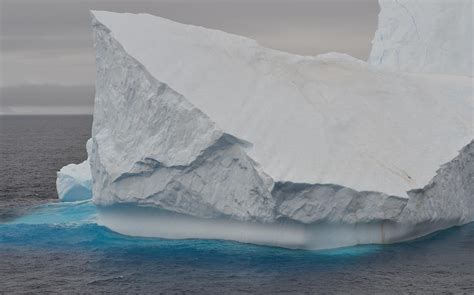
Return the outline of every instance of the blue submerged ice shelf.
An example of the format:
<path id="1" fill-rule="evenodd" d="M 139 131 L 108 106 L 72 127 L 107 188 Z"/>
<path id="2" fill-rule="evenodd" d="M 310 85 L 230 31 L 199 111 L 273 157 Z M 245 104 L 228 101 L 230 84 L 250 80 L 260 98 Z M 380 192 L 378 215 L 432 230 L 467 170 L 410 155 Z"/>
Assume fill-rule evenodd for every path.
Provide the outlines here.
<path id="1" fill-rule="evenodd" d="M 214 251 L 242 253 L 278 254 L 296 257 L 303 255 L 342 256 L 365 255 L 379 251 L 382 247 L 378 245 L 366 245 L 320 251 L 310 251 L 292 250 L 274 247 L 259 246 L 235 242 L 211 240 L 193 239 L 173 240 L 167 239 L 130 237 L 116 233 L 103 226 L 97 224 L 97 207 L 90 201 L 80 201 L 76 202 L 66 202 L 50 203 L 39 206 L 30 213 L 7 223 L 0 224 L 0 245 L 28 245 L 36 247 L 51 247 L 74 248 L 81 247 L 91 249 L 113 247 L 145 247 L 165 249 L 192 249 L 196 251 Z"/>

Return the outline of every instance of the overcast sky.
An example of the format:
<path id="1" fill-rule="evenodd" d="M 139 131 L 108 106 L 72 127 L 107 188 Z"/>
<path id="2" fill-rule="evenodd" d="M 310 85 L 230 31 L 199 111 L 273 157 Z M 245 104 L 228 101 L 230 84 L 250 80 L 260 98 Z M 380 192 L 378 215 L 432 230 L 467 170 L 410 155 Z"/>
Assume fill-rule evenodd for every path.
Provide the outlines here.
<path id="1" fill-rule="evenodd" d="M 312 55 L 334 51 L 347 53 L 364 60 L 368 57 L 371 41 L 376 28 L 378 9 L 377 0 L 183 0 L 123 1 L 106 0 L 92 1 L 66 0 L 0 0 L 1 19 L 0 30 L 1 53 L 0 58 L 0 113 L 90 113 L 92 109 L 95 73 L 90 24 L 89 9 L 95 9 L 122 12 L 146 12 L 181 22 L 219 29 L 256 39 L 261 45 L 299 54 Z"/>

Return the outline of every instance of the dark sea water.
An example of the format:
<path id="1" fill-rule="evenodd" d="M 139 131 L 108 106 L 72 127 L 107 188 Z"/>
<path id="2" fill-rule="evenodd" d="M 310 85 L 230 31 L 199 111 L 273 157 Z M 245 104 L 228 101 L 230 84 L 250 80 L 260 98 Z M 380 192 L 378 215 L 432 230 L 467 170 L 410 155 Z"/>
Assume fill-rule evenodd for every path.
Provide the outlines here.
<path id="1" fill-rule="evenodd" d="M 79 163 L 87 158 L 85 146 L 87 140 L 91 135 L 92 116 L 0 116 L 0 178 L 0 221 L 12 218 L 23 213 L 32 205 L 58 198 L 55 187 L 56 173 L 61 167 L 70 163 Z"/>
<path id="2" fill-rule="evenodd" d="M 474 224 L 443 231 L 415 241 L 391 245 L 370 245 L 325 251 L 306 251 L 257 246 L 231 242 L 202 240 L 170 240 L 127 237 L 113 232 L 95 223 L 96 208 L 90 202 L 60 203 L 55 201 L 55 173 L 61 166 L 71 162 L 80 162 L 86 158 L 84 145 L 90 135 L 91 117 L 0 117 L 0 180 L 0 294 L 30 293 L 83 294 L 251 294 L 474 294 Z"/>

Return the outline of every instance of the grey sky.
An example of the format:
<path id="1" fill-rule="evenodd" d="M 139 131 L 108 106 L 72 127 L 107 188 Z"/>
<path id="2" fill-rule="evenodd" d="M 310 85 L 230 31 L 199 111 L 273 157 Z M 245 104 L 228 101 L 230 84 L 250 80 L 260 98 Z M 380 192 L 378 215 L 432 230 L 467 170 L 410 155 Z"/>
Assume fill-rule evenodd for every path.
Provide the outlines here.
<path id="1" fill-rule="evenodd" d="M 362 59 L 366 59 L 370 49 L 370 43 L 376 28 L 378 9 L 377 0 L 193 0 L 121 1 L 104 0 L 94 1 L 59 0 L 0 0 L 1 19 L 0 30 L 1 53 L 0 58 L 1 75 L 0 80 L 0 113 L 16 112 L 21 113 L 77 113 L 90 112 L 92 108 L 94 75 L 94 59 L 89 21 L 89 9 L 95 9 L 122 12 L 146 12 L 181 22 L 204 26 L 242 35 L 258 40 L 262 45 L 299 54 L 312 55 L 333 51 L 348 53 Z"/>

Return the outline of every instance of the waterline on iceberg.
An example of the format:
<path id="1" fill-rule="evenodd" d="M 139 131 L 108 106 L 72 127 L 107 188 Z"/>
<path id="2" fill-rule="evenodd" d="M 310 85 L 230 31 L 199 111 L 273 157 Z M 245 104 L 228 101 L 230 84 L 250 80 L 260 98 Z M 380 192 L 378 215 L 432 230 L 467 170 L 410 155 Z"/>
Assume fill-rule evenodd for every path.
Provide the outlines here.
<path id="1" fill-rule="evenodd" d="M 200 251 L 208 251 L 214 249 L 225 252 L 229 251 L 242 253 L 258 251 L 264 253 L 269 252 L 280 255 L 299 255 L 300 251 L 291 250 L 280 247 L 275 247 L 229 241 L 212 238 L 216 234 L 208 233 L 208 238 L 188 238 L 180 239 L 132 234 L 122 234 L 120 229 L 134 230 L 133 225 L 125 216 L 149 211 L 150 215 L 154 208 L 132 208 L 135 206 L 119 206 L 111 208 L 101 208 L 96 206 L 90 201 L 80 201 L 76 202 L 66 202 L 50 203 L 38 206 L 28 214 L 6 223 L 0 224 L 0 247 L 12 246 L 40 248 L 78 248 L 91 249 L 106 248 L 123 249 L 139 247 L 153 248 L 158 247 L 188 247 Z M 315 253 L 332 256 L 348 256 L 368 254 L 380 249 L 381 245 L 359 245 L 354 247 L 346 247 L 316 251 Z M 111 219 L 112 215 L 116 218 L 120 216 L 123 220 L 118 228 L 109 227 L 104 224 L 104 216 Z M 171 216 L 165 213 L 156 220 L 180 220 L 175 216 Z M 240 233 L 252 237 L 256 232 L 246 233 Z M 289 238 L 298 236 L 293 234 L 285 239 L 289 242 Z M 124 215 L 115 214 L 111 211 L 124 213 Z M 152 228 L 142 229 L 143 233 Z M 289 231 L 293 228 L 289 226 L 285 229 Z M 263 235 L 269 238 L 270 232 Z M 191 219 L 184 218 L 181 223 Z M 151 218 L 145 214 L 145 218 Z M 203 225 L 198 223 L 197 227 Z M 179 222 L 176 226 L 180 226 Z"/>
<path id="2" fill-rule="evenodd" d="M 293 249 L 320 250 L 370 244 L 387 244 L 414 239 L 441 229 L 451 227 L 454 222 L 450 221 L 443 221 L 419 224 L 399 224 L 387 221 L 349 224 L 324 222 L 313 224 L 305 224 L 289 220 L 280 220 L 274 223 L 245 222 L 221 218 L 205 219 L 177 213 L 152 207 L 141 207 L 129 204 L 122 204 L 98 208 L 98 223 L 124 235 L 142 237 L 156 237 L 170 239 L 198 239 L 229 240 L 260 245 L 274 246 Z"/>
<path id="3" fill-rule="evenodd" d="M 97 207 L 90 201 L 78 201 L 80 202 L 50 203 L 39 206 L 30 213 L 7 223 L 0 224 L 0 244 L 17 241 L 21 245 L 25 245 L 25 239 L 39 247 L 42 245 L 76 247 L 79 241 L 81 246 L 102 247 L 138 246 L 144 243 L 148 245 L 166 243 L 185 245 L 207 245 L 208 243 L 221 245 L 238 245 L 239 251 L 246 251 L 255 247 L 265 249 L 281 249 L 281 251 L 296 251 L 293 249 L 302 249 L 317 250 L 316 253 L 334 255 L 357 255 L 372 252 L 385 247 L 380 239 L 387 239 L 392 235 L 409 232 L 416 233 L 420 225 L 411 229 L 398 227 L 387 223 L 346 225 L 327 224 L 307 225 L 283 221 L 273 224 L 263 224 L 247 222 L 240 222 L 222 219 L 214 220 L 206 220 L 148 207 L 142 207 L 126 204 L 104 207 Z M 294 250 L 286 250 L 282 248 L 290 248 Z M 428 235 L 423 240 L 430 239 Z"/>

